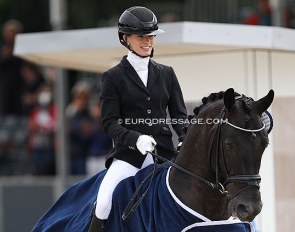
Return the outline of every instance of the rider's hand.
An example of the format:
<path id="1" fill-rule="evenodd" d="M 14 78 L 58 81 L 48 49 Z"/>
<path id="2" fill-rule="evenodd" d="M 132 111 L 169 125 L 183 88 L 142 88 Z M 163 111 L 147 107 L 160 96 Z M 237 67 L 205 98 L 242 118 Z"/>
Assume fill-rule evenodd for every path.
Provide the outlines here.
<path id="1" fill-rule="evenodd" d="M 146 135 L 140 135 L 136 143 L 137 149 L 144 155 L 145 155 L 149 152 L 151 152 L 153 151 L 156 144 L 157 144 L 155 140 L 151 137 Z"/>

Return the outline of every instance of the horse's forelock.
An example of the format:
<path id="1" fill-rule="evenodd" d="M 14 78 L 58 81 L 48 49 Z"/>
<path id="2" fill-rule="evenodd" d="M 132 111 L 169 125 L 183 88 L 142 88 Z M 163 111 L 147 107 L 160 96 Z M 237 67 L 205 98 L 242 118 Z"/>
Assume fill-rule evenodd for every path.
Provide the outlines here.
<path id="1" fill-rule="evenodd" d="M 250 114 L 251 110 L 251 106 L 249 102 L 247 101 L 242 101 L 242 107 L 244 111 L 248 114 Z"/>

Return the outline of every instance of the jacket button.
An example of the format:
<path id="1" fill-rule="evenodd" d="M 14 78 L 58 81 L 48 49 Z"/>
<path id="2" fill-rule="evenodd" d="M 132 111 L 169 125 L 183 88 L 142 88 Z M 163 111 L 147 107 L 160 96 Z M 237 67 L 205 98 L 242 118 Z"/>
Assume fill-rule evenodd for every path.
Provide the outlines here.
<path id="1" fill-rule="evenodd" d="M 146 113 L 151 114 L 151 110 L 150 109 L 146 111 L 148 112 Z"/>
<path id="2" fill-rule="evenodd" d="M 151 98 L 148 96 L 146 98 L 147 101 L 150 101 Z"/>

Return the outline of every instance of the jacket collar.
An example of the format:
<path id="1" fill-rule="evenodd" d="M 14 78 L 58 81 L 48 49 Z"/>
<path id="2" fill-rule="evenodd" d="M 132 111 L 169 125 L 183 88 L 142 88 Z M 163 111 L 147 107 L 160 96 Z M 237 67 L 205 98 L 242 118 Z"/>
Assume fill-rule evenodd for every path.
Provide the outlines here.
<path id="1" fill-rule="evenodd" d="M 138 86 L 142 89 L 149 94 L 149 92 L 152 88 L 155 82 L 159 75 L 159 68 L 157 64 L 157 63 L 150 59 L 148 66 L 148 79 L 147 86 L 146 88 L 138 75 L 127 59 L 127 56 L 124 56 L 121 61 L 122 68 L 123 67 L 124 67 L 126 71 L 127 77 L 132 81 Z"/>
<path id="2" fill-rule="evenodd" d="M 136 71 L 136 72 L 144 70 L 147 70 L 148 68 L 149 61 L 150 59 L 149 57 L 143 58 L 140 57 L 133 53 L 134 52 L 129 51 L 127 57 L 127 59 L 129 62 L 133 67 Z"/>

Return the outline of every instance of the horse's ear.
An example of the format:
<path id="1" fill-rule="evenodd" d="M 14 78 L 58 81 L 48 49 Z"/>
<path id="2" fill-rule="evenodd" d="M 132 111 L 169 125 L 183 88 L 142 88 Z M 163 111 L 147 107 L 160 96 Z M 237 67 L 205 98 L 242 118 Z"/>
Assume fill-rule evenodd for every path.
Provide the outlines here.
<path id="1" fill-rule="evenodd" d="M 272 103 L 274 98 L 274 91 L 271 89 L 266 96 L 262 98 L 257 101 L 254 102 L 255 106 L 255 107 L 257 111 L 260 115 L 267 110 Z"/>
<path id="2" fill-rule="evenodd" d="M 230 88 L 226 90 L 224 94 L 224 104 L 225 106 L 228 110 L 230 112 L 235 102 L 235 98 L 234 94 L 235 96 L 234 89 L 232 88 Z"/>

